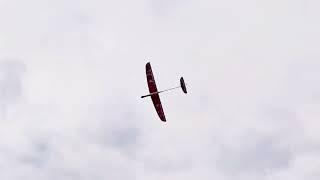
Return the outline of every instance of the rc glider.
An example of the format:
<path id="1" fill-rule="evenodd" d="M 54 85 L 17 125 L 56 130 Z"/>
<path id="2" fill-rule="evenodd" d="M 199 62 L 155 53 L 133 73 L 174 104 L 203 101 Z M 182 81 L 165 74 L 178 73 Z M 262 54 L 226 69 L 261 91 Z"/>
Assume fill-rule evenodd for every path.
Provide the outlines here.
<path id="1" fill-rule="evenodd" d="M 168 89 L 160 91 L 158 91 L 152 70 L 150 62 L 148 62 L 145 67 L 146 69 L 146 74 L 149 91 L 150 94 L 142 96 L 140 97 L 143 98 L 148 97 L 150 96 L 152 100 L 154 106 L 161 121 L 166 122 L 166 119 L 161 102 L 159 94 L 163 92 L 169 91 L 174 89 L 181 88 L 184 93 L 187 94 L 187 92 L 186 85 L 182 76 L 180 79 L 180 86 L 175 87 Z"/>

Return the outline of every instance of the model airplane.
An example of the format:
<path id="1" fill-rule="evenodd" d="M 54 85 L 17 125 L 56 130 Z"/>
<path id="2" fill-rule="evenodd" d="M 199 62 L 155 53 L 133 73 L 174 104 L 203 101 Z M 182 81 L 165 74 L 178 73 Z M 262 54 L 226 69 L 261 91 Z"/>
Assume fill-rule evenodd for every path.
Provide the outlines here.
<path id="1" fill-rule="evenodd" d="M 146 65 L 146 72 L 147 80 L 149 91 L 150 94 L 142 96 L 140 97 L 143 98 L 148 97 L 150 96 L 152 100 L 154 106 L 160 119 L 164 122 L 166 122 L 166 119 L 161 102 L 159 95 L 160 93 L 168 91 L 179 88 L 181 88 L 184 93 L 187 94 L 187 92 L 186 85 L 182 76 L 180 79 L 180 86 L 175 87 L 168 89 L 160 91 L 158 91 L 150 63 L 149 61 Z"/>

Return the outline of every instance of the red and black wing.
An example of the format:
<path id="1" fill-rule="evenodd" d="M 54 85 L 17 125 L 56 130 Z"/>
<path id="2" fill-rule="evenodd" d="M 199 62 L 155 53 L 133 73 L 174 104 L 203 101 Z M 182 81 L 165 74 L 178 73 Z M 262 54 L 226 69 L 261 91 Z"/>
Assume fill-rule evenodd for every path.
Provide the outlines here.
<path id="1" fill-rule="evenodd" d="M 149 61 L 146 65 L 146 73 L 148 85 L 149 90 L 150 94 L 153 93 L 158 92 L 156 84 L 153 74 L 152 69 Z M 153 102 L 155 108 L 159 117 L 162 121 L 166 122 L 165 114 L 164 113 L 160 99 L 160 98 L 158 93 L 156 94 L 151 95 L 151 98 Z"/>

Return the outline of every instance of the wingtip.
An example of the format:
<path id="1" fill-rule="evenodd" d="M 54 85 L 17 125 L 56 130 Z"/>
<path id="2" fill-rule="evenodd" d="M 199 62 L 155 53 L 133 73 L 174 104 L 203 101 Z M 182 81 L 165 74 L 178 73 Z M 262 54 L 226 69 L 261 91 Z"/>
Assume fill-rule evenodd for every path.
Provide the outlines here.
<path id="1" fill-rule="evenodd" d="M 160 119 L 162 120 L 160 121 L 166 122 L 166 117 L 164 117 Z"/>
<path id="2" fill-rule="evenodd" d="M 145 69 L 150 69 L 151 67 L 151 66 L 150 62 L 147 62 L 145 66 L 147 68 Z"/>

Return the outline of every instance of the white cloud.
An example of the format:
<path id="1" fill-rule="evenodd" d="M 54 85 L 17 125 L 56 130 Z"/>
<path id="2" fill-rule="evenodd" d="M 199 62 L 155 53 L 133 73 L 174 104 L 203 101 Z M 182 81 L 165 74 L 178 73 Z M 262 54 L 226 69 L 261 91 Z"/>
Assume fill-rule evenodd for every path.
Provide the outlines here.
<path id="1" fill-rule="evenodd" d="M 312 0 L 291 2 L 286 0 L 262 2 L 244 1 L 147 1 L 62 1 L 4 1 L 0 1 L 0 103 L 0 153 L 4 158 L 0 160 L 0 179 L 157 179 L 220 179 L 224 180 L 239 179 L 314 179 L 318 177 L 319 136 L 318 127 L 320 97 L 319 90 L 320 74 L 318 32 L 320 28 L 318 21 L 317 2 Z M 186 96 L 179 91 L 161 95 L 168 122 L 164 124 L 159 121 L 150 100 L 138 98 L 147 91 L 144 68 L 146 61 L 151 61 L 159 90 L 178 84 L 178 77 L 185 76 L 190 93 Z"/>

